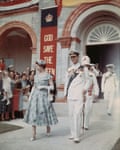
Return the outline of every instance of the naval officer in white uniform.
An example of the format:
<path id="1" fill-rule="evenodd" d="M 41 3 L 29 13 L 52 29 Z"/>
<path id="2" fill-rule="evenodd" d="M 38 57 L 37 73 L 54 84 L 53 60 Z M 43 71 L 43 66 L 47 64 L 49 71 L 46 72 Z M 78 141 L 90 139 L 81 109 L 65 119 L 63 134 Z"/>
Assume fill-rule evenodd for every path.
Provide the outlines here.
<path id="1" fill-rule="evenodd" d="M 106 73 L 103 74 L 101 86 L 102 91 L 104 95 L 104 98 L 107 103 L 107 114 L 110 116 L 112 114 L 112 110 L 115 98 L 116 91 L 118 90 L 118 82 L 116 74 L 114 70 L 115 67 L 114 64 L 108 64 L 107 66 L 106 64 L 106 69 L 107 69 Z"/>
<path id="2" fill-rule="evenodd" d="M 84 67 L 84 72 L 87 79 L 88 81 L 89 79 L 89 88 L 86 93 L 85 98 L 84 111 L 83 109 L 84 113 L 84 118 L 83 127 L 86 131 L 87 130 L 89 129 L 89 125 L 92 109 L 94 99 L 98 97 L 99 93 L 99 87 L 97 81 L 97 79 L 95 73 L 94 74 L 91 70 L 90 58 L 87 56 L 83 56 L 82 60 L 82 64 Z"/>
<path id="3" fill-rule="evenodd" d="M 65 78 L 64 91 L 64 95 L 66 99 L 67 95 L 68 89 L 67 89 L 69 85 L 68 84 L 70 83 L 68 83 L 71 76 L 73 75 L 74 77 L 73 73 L 77 71 L 77 70 L 80 66 L 79 59 L 79 52 L 76 50 L 71 50 L 69 54 L 70 58 L 72 62 L 72 66 L 70 66 L 66 72 Z"/>
<path id="4" fill-rule="evenodd" d="M 85 80 L 85 76 L 84 72 L 79 72 L 79 69 L 78 69 L 80 65 L 78 61 L 79 59 L 79 53 L 76 51 L 71 51 L 69 55 L 70 55 L 71 59 L 72 63 L 73 61 L 73 66 L 72 66 L 69 68 L 66 76 L 69 78 L 67 79 L 66 80 L 65 86 L 66 85 L 64 93 L 67 98 L 69 111 L 70 125 L 70 135 L 69 139 L 73 140 L 76 144 L 77 143 L 80 141 L 80 133 L 81 133 L 80 129 L 82 117 L 82 112 L 83 106 L 84 96 L 89 87 L 89 85 L 88 81 Z"/>

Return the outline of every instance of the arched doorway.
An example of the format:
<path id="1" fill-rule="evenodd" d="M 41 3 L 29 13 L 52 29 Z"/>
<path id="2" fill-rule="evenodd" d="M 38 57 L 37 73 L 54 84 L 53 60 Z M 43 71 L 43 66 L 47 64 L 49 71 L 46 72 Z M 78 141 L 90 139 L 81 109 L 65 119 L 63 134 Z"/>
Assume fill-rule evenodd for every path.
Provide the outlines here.
<path id="1" fill-rule="evenodd" d="M 120 81 L 119 83 L 120 75 L 120 66 L 119 68 L 120 60 L 120 23 L 116 24 L 118 23 L 115 21 L 114 22 L 110 21 L 106 21 L 106 22 L 99 23 L 93 26 L 92 27 L 90 31 L 88 33 L 86 43 L 86 54 L 91 58 L 91 62 L 98 65 L 101 72 L 104 73 L 106 69 L 106 67 L 104 67 L 108 64 L 114 64 L 115 66 L 115 71 L 117 75 L 118 79 L 119 89 L 120 87 Z M 99 76 L 97 77 L 99 82 L 99 87 L 101 87 L 101 77 L 103 76 Z M 100 99 L 101 97 L 101 91 L 100 93 Z"/>
<path id="2" fill-rule="evenodd" d="M 37 49 L 36 48 L 36 38 L 34 33 L 31 28 L 27 25 L 21 22 L 11 22 L 1 27 L 0 36 L 0 57 L 3 57 L 5 59 L 6 65 L 7 66 L 11 64 L 13 64 L 16 70 L 16 71 L 21 72 L 25 70 L 27 66 L 31 66 L 32 56 L 33 50 Z"/>
<path id="3" fill-rule="evenodd" d="M 92 29 L 88 34 L 87 39 L 86 47 L 86 51 L 87 55 L 89 55 L 91 59 L 92 63 L 98 63 L 100 66 L 101 71 L 104 72 L 105 65 L 111 63 L 113 63 L 116 67 L 116 71 L 118 75 L 120 75 L 120 71 L 119 67 L 120 61 L 120 28 L 112 24 L 104 23 L 100 23 L 102 24 L 97 25 L 94 27 Z"/>

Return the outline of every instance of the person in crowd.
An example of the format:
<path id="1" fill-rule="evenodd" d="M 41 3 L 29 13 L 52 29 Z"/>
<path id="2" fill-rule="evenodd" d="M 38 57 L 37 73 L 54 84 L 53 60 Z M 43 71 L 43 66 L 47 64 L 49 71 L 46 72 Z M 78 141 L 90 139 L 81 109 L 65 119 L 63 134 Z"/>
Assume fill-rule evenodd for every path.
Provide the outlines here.
<path id="1" fill-rule="evenodd" d="M 34 74 L 30 73 L 29 77 L 27 81 L 27 83 L 30 87 L 30 92 L 32 88 L 34 83 Z"/>
<path id="2" fill-rule="evenodd" d="M 19 102 L 20 96 L 22 85 L 21 81 L 21 77 L 20 73 L 16 72 L 15 75 L 15 87 L 13 93 L 13 111 L 15 112 L 15 116 L 16 118 L 20 118 L 19 107 Z"/>
<path id="3" fill-rule="evenodd" d="M 8 72 L 7 71 L 3 71 L 3 89 L 4 89 L 7 102 L 6 105 L 7 105 L 6 108 L 7 106 L 6 110 L 6 114 L 5 115 L 7 120 L 10 120 L 10 118 L 9 114 L 12 113 L 12 99 L 13 97 L 11 85 L 11 80 L 9 76 L 8 77 Z"/>
<path id="4" fill-rule="evenodd" d="M 23 90 L 28 84 L 27 76 L 25 72 L 23 72 L 21 76 L 21 81 L 20 79 L 21 83 L 21 88 L 19 100 L 19 110 L 20 118 L 23 118 Z"/>
<path id="5" fill-rule="evenodd" d="M 98 97 L 99 93 L 99 89 L 96 76 L 94 71 L 92 70 L 91 69 L 90 58 L 88 56 L 84 56 L 82 59 L 82 64 L 84 67 L 84 69 L 83 69 L 87 79 L 89 82 L 89 87 L 87 91 L 86 92 L 85 98 L 84 111 L 84 118 L 83 129 L 87 130 L 89 129 L 89 125 L 91 113 L 92 111 L 93 101 Z"/>
<path id="6" fill-rule="evenodd" d="M 30 68 L 31 67 L 27 67 L 25 71 L 26 75 L 29 76 L 31 71 Z"/>
<path id="7" fill-rule="evenodd" d="M 52 76 L 53 84 L 53 89 L 51 90 L 50 91 L 52 97 L 50 98 L 52 98 L 52 102 L 55 102 L 57 93 L 56 83 L 55 76 L 54 74 L 50 72 L 51 78 Z"/>
<path id="8" fill-rule="evenodd" d="M 0 58 L 0 70 L 2 70 L 2 71 L 6 69 L 6 66 L 3 58 Z"/>
<path id="9" fill-rule="evenodd" d="M 97 64 L 96 62 L 95 67 L 99 74 L 98 75 L 97 77 L 96 75 L 97 79 L 97 80 L 99 88 L 99 94 L 98 98 L 100 99 L 104 97 L 103 96 L 101 90 L 101 86 L 102 74 L 103 74 L 100 68 L 98 62 Z"/>
<path id="10" fill-rule="evenodd" d="M 6 105 L 5 92 L 4 94 L 3 85 L 2 72 L 2 70 L 0 70 L 0 111 L 1 121 L 4 121 L 5 119 Z"/>
<path id="11" fill-rule="evenodd" d="M 12 71 L 16 72 L 15 71 L 14 65 L 10 64 L 12 65 L 9 65 L 7 69 L 8 73 L 11 71 Z"/>
<path id="12" fill-rule="evenodd" d="M 14 71 L 10 71 L 9 74 L 9 76 L 11 80 L 11 87 L 12 95 L 13 95 L 14 90 L 15 86 L 15 72 Z M 14 101 L 13 103 L 14 98 L 12 97 L 11 100 L 11 105 L 12 113 L 9 115 L 11 115 L 11 119 L 15 119 L 15 115 L 13 105 Z"/>
<path id="13" fill-rule="evenodd" d="M 6 99 L 5 92 L 2 88 L 0 91 L 0 109 L 1 121 L 2 121 L 6 120 L 5 116 L 6 112 Z"/>
<path id="14" fill-rule="evenodd" d="M 116 91 L 118 90 L 118 82 L 117 77 L 115 72 L 115 68 L 114 64 L 110 64 L 106 65 L 106 67 L 107 71 L 103 74 L 102 80 L 101 87 L 104 97 L 104 98 L 107 103 L 107 113 L 110 117 L 112 115 L 112 111 L 115 98 Z"/>
<path id="15" fill-rule="evenodd" d="M 96 69 L 96 65 L 94 64 L 90 64 L 90 71 L 94 73 L 96 77 L 99 76 L 99 72 L 100 74 L 99 70 Z"/>
<path id="16" fill-rule="evenodd" d="M 29 99 L 30 91 L 30 85 L 26 86 L 23 90 L 23 115 L 25 116 L 26 111 L 28 108 Z"/>
<path id="17" fill-rule="evenodd" d="M 99 94 L 100 96 L 100 84 L 101 86 L 100 81 L 100 75 L 101 73 L 99 69 L 98 68 L 98 64 L 89 64 L 89 71 L 94 74 L 97 80 L 97 82 L 99 89 Z M 99 97 L 98 95 L 97 97 L 93 99 L 93 103 L 96 103 L 98 101 L 98 97 Z"/>
<path id="18" fill-rule="evenodd" d="M 34 78 L 34 85 L 31 92 L 29 99 L 29 103 L 28 108 L 25 115 L 24 120 L 27 123 L 32 125 L 33 134 L 32 135 L 31 141 L 35 140 L 36 138 L 36 126 L 46 126 L 46 131 L 47 135 L 50 135 L 51 130 L 50 126 L 58 123 L 57 117 L 55 111 L 51 102 L 50 103 L 49 94 L 50 89 L 53 89 L 53 82 L 51 78 L 50 74 L 49 74 L 45 71 L 46 65 L 45 61 L 43 60 L 38 60 L 36 63 L 36 74 Z"/>

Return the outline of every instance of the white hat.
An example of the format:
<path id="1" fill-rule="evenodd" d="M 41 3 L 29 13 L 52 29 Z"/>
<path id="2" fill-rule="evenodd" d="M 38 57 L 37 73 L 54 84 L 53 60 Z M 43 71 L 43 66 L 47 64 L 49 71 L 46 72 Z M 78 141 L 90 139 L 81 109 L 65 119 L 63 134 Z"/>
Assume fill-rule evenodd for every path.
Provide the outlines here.
<path id="1" fill-rule="evenodd" d="M 13 68 L 15 66 L 11 64 L 11 65 L 8 66 L 8 68 Z"/>
<path id="2" fill-rule="evenodd" d="M 87 56 L 83 56 L 82 59 L 82 65 L 90 65 L 90 58 Z"/>
<path id="3" fill-rule="evenodd" d="M 70 50 L 69 55 L 72 56 L 76 56 L 77 55 L 78 57 L 79 53 L 77 50 Z"/>
<path id="4" fill-rule="evenodd" d="M 108 64 L 107 63 L 106 68 L 114 68 L 115 67 L 114 64 Z"/>
<path id="5" fill-rule="evenodd" d="M 95 66 L 95 64 L 90 64 L 90 66 Z"/>
<path id="6" fill-rule="evenodd" d="M 37 60 L 36 63 L 39 65 L 45 65 L 46 63 L 44 60 L 40 59 L 41 60 Z"/>

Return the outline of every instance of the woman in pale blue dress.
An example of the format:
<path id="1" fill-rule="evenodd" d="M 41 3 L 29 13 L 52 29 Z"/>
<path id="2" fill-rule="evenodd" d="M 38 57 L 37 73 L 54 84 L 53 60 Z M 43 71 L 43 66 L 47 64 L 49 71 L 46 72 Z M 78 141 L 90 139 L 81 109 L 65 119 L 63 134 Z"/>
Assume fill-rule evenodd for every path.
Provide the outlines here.
<path id="1" fill-rule="evenodd" d="M 50 125 L 53 125 L 58 123 L 57 117 L 52 104 L 49 100 L 49 90 L 52 89 L 53 89 L 53 84 L 52 77 L 45 71 L 46 65 L 45 61 L 44 60 L 40 60 L 36 62 L 36 74 L 34 78 L 34 85 L 31 92 L 29 99 L 29 102 L 28 109 L 26 112 L 24 119 L 25 122 L 32 125 L 33 133 L 33 135 L 31 139 L 32 141 L 36 139 L 36 126 L 46 126 L 46 131 L 49 136 L 50 132 Z"/>

